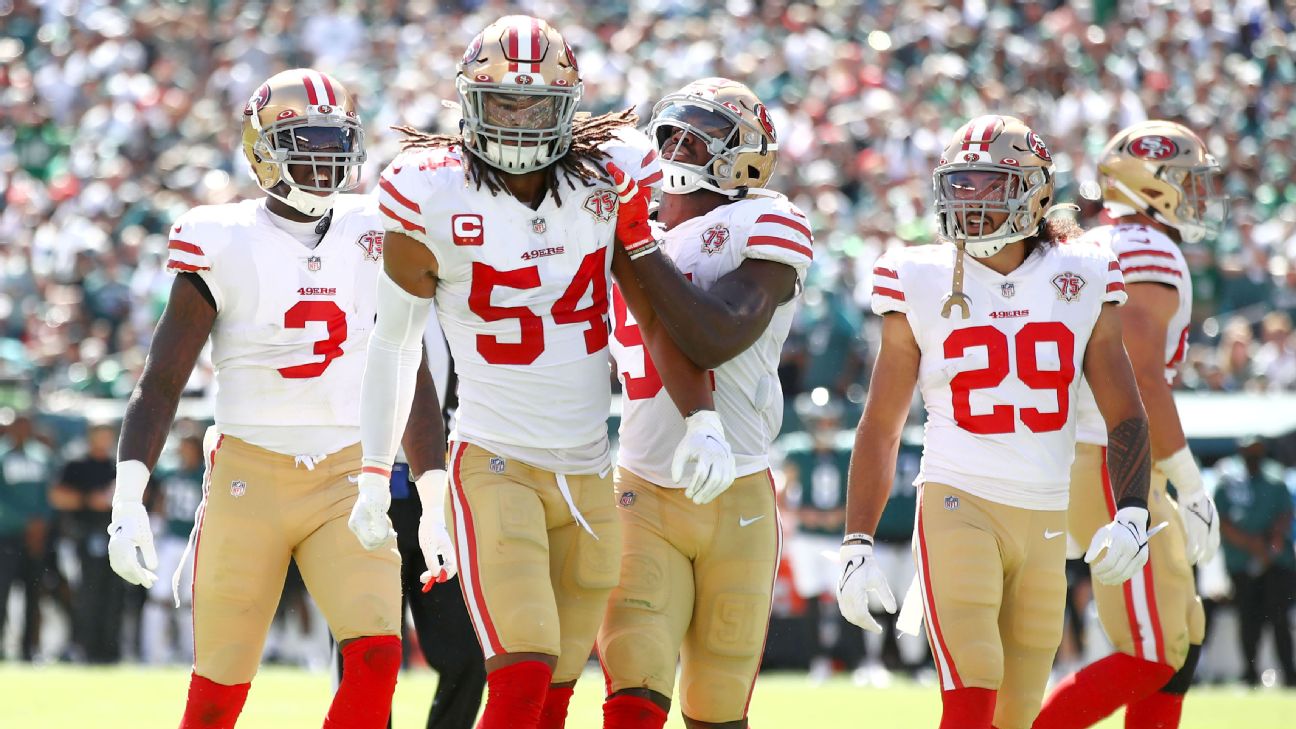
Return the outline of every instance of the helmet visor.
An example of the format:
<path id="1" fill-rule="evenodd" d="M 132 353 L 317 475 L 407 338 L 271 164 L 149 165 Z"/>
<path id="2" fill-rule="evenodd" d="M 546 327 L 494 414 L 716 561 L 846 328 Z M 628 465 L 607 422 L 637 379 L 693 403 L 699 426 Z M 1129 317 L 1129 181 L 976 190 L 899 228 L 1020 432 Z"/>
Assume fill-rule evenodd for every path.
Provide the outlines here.
<path id="1" fill-rule="evenodd" d="M 358 124 L 348 122 L 338 126 L 292 125 L 273 130 L 274 151 L 285 168 L 284 181 L 292 187 L 311 192 L 331 193 L 353 188 L 358 182 L 358 169 L 365 159 L 363 148 L 363 133 Z"/>

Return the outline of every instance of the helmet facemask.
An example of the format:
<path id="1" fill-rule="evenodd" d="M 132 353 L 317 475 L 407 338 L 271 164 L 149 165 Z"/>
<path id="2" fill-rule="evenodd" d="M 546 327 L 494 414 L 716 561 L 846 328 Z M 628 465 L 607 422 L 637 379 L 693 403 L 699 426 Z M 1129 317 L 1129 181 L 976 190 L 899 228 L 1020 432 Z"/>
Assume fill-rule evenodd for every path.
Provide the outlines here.
<path id="1" fill-rule="evenodd" d="M 356 188 L 360 180 L 360 170 L 366 158 L 363 129 L 355 118 L 339 114 L 313 114 L 305 118 L 291 117 L 276 121 L 262 129 L 252 149 L 260 160 L 276 164 L 279 168 L 279 184 L 265 189 L 267 193 L 305 215 L 319 218 L 331 208 L 337 194 Z M 281 184 L 289 188 L 285 194 L 277 191 Z"/>
<path id="2" fill-rule="evenodd" d="M 1197 242 L 1218 234 L 1227 214 L 1227 199 L 1221 190 L 1222 178 L 1219 164 L 1212 155 L 1206 155 L 1205 164 L 1193 167 L 1183 167 L 1161 166 L 1156 176 L 1179 191 L 1179 204 L 1176 211 L 1179 222 L 1176 227 L 1185 242 Z"/>
<path id="3" fill-rule="evenodd" d="M 1049 171 L 1041 167 L 1024 167 L 1007 164 L 964 162 L 939 166 L 933 173 L 934 194 L 940 235 L 948 240 L 964 240 L 968 253 L 980 259 L 992 256 L 1010 243 L 1025 239 L 1039 231 L 1040 220 L 1032 208 L 1031 200 L 1049 184 Z"/>
<path id="4" fill-rule="evenodd" d="M 573 134 L 573 120 L 582 96 L 582 86 L 528 86 L 516 83 L 469 83 L 461 73 L 456 83 L 463 110 L 463 133 L 469 150 L 492 167 L 511 174 L 520 174 L 541 169 L 561 158 L 569 149 Z"/>
<path id="5" fill-rule="evenodd" d="M 664 98 L 656 107 L 648 130 L 658 151 L 663 170 L 662 191 L 669 194 L 687 194 L 703 188 L 730 197 L 742 197 L 748 188 L 734 183 L 734 178 L 761 179 L 762 170 L 743 170 L 741 155 L 752 153 L 763 155 L 777 151 L 777 144 L 769 142 L 766 136 L 749 121 L 723 104 L 694 96 Z M 699 147 L 704 148 L 705 161 L 697 163 L 681 159 L 694 156 L 687 151 Z"/>

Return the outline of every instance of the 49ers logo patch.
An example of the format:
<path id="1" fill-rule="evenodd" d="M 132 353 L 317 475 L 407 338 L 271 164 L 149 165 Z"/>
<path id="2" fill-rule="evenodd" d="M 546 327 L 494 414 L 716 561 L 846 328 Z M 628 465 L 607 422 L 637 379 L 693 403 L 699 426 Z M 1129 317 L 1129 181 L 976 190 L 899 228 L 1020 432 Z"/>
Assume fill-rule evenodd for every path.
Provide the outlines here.
<path id="1" fill-rule="evenodd" d="M 713 255 L 721 251 L 730 237 L 730 233 L 727 227 L 723 224 L 716 224 L 702 233 L 701 238 L 703 251 L 709 255 Z"/>
<path id="2" fill-rule="evenodd" d="M 382 256 L 384 237 L 384 231 L 371 230 L 366 232 L 359 237 L 356 242 L 359 247 L 364 251 L 364 256 L 367 260 L 376 261 L 380 260 Z"/>
<path id="3" fill-rule="evenodd" d="M 1038 157 L 1047 161 L 1051 160 L 1051 155 L 1047 147 L 1040 136 L 1032 130 L 1027 136 L 1028 145 L 1031 151 Z"/>
<path id="4" fill-rule="evenodd" d="M 268 84 L 262 84 L 253 94 L 249 99 L 244 110 L 244 115 L 249 116 L 263 109 L 267 104 L 271 95 L 271 90 Z"/>
<path id="5" fill-rule="evenodd" d="M 762 104 L 757 104 L 753 110 L 761 126 L 772 139 L 777 139 L 774 126 L 769 116 L 767 108 Z"/>
<path id="6" fill-rule="evenodd" d="M 1079 298 L 1081 291 L 1087 283 L 1080 275 L 1067 271 L 1058 274 L 1052 278 L 1051 282 L 1057 291 L 1060 299 L 1067 302 L 1072 302 Z"/>
<path id="7" fill-rule="evenodd" d="M 583 203 L 583 208 L 601 222 L 607 222 L 611 220 L 616 211 L 617 199 L 611 190 L 603 189 L 591 193 Z"/>
<path id="8" fill-rule="evenodd" d="M 1169 138 L 1159 135 L 1147 135 L 1133 140 L 1129 146 L 1130 153 L 1141 159 L 1162 160 L 1169 159 L 1178 153 L 1177 144 Z"/>

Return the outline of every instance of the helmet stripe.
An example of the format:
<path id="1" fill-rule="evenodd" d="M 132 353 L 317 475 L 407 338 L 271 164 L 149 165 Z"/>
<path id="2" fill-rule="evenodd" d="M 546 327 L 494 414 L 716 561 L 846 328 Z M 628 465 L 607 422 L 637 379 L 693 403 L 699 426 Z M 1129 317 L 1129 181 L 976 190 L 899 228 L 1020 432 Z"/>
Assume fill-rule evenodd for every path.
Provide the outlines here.
<path id="1" fill-rule="evenodd" d="M 332 85 L 328 75 L 320 73 L 319 76 L 323 84 L 329 104 L 333 105 L 337 105 L 337 99 Z"/>
<path id="2" fill-rule="evenodd" d="M 512 61 L 518 60 L 519 54 L 519 48 L 518 29 L 516 25 L 511 25 L 507 34 L 507 42 L 506 55 Z"/>
<path id="3" fill-rule="evenodd" d="M 308 102 L 310 105 L 314 106 L 319 104 L 318 95 L 310 72 L 303 75 L 303 84 L 305 88 Z"/>
<path id="4" fill-rule="evenodd" d="M 531 51 L 530 60 L 533 64 L 538 63 L 541 59 L 541 32 L 538 19 L 532 18 L 530 22 L 530 27 Z"/>

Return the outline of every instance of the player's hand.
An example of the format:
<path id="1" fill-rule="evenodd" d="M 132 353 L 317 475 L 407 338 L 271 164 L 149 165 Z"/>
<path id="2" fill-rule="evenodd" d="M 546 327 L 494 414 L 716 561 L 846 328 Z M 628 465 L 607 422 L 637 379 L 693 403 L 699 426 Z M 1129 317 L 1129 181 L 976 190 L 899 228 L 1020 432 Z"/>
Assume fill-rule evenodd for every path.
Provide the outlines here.
<path id="1" fill-rule="evenodd" d="M 455 545 L 446 527 L 443 509 L 444 494 L 446 489 L 446 471 L 438 469 L 426 472 L 416 480 L 416 487 L 422 503 L 422 511 L 418 532 L 418 542 L 428 569 L 419 577 L 425 592 L 434 584 L 443 583 L 453 578 L 457 573 Z"/>
<path id="2" fill-rule="evenodd" d="M 366 550 L 376 550 L 395 535 L 388 513 L 391 501 L 389 477 L 370 471 L 362 471 L 357 480 L 359 494 L 348 521 L 348 526 Z"/>
<path id="3" fill-rule="evenodd" d="M 1191 495 L 1185 495 L 1181 490 L 1178 505 L 1178 510 L 1185 528 L 1186 550 L 1189 564 L 1196 564 L 1206 562 L 1213 558 L 1220 546 L 1220 524 L 1218 514 L 1212 499 L 1203 490 Z"/>
<path id="4" fill-rule="evenodd" d="M 1143 568 L 1148 558 L 1148 510 L 1142 507 L 1128 506 L 1118 510 L 1113 521 L 1097 530 L 1084 557 L 1085 562 L 1090 564 L 1092 577 L 1103 584 L 1113 585 L 1123 583 Z M 1096 559 L 1106 551 L 1101 560 Z"/>
<path id="5" fill-rule="evenodd" d="M 876 563 L 871 544 L 842 544 L 839 553 L 842 571 L 837 590 L 837 597 L 840 613 L 851 623 L 869 632 L 880 633 L 882 628 L 869 611 L 869 593 L 873 594 L 888 613 L 894 614 L 896 610 L 896 601 L 884 575 Z"/>
<path id="6" fill-rule="evenodd" d="M 1205 492 L 1200 471 L 1187 446 L 1173 455 L 1153 464 L 1175 487 L 1178 498 L 1178 510 L 1184 526 L 1186 554 L 1189 564 L 1209 561 L 1217 552 L 1220 542 L 1220 526 L 1217 510 L 1210 496 Z"/>
<path id="7" fill-rule="evenodd" d="M 615 163 L 607 162 L 607 170 L 614 183 L 619 202 L 615 232 L 616 241 L 634 258 L 638 254 L 647 252 L 656 245 L 649 222 L 649 206 L 651 199 L 651 191 L 638 185 L 636 181 L 624 172 Z"/>
<path id="8" fill-rule="evenodd" d="M 109 534 L 108 553 L 110 565 L 114 572 L 129 583 L 151 588 L 157 579 L 156 571 L 158 560 L 153 542 L 149 517 L 143 504 L 137 501 L 113 502 L 110 525 L 107 530 Z"/>
<path id="9" fill-rule="evenodd" d="M 677 446 L 672 460 L 671 475 L 675 483 L 681 484 L 686 465 L 691 462 L 695 465 L 692 476 L 685 486 L 685 496 L 700 505 L 709 503 L 726 490 L 736 478 L 736 467 L 731 448 L 726 439 L 718 413 L 713 410 L 699 410 L 685 419 L 686 431 L 685 436 Z"/>

